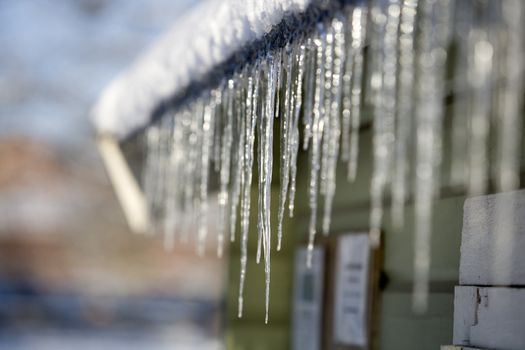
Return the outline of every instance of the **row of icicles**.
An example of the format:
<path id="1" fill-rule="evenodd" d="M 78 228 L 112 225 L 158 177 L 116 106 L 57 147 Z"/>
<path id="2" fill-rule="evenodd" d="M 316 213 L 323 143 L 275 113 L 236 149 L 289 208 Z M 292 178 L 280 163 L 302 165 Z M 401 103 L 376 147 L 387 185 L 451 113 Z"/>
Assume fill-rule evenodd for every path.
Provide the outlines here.
<path id="1" fill-rule="evenodd" d="M 277 251 L 281 248 L 283 216 L 293 216 L 297 176 L 297 158 L 299 150 L 309 150 L 309 173 L 308 190 L 311 213 L 308 233 L 309 265 L 318 225 L 326 235 L 330 230 L 331 207 L 336 187 L 336 166 L 339 160 L 346 162 L 349 182 L 355 180 L 358 168 L 360 119 L 364 104 L 371 106 L 373 117 L 373 152 L 374 166 L 371 188 L 370 230 L 372 242 L 376 242 L 384 214 L 383 199 L 390 189 L 393 221 L 398 228 L 403 225 L 404 207 L 409 195 L 409 173 L 414 170 L 415 244 L 414 308 L 421 311 L 426 309 L 429 277 L 432 201 L 439 194 L 443 144 L 442 133 L 446 96 L 454 95 L 450 183 L 466 187 L 468 194 L 486 193 L 490 173 L 494 174 L 496 189 L 507 191 L 519 187 L 524 55 L 524 3 L 520 0 L 491 1 L 439 0 L 391 0 L 343 9 L 317 27 L 309 36 L 296 38 L 284 48 L 269 52 L 254 63 L 244 67 L 215 89 L 206 91 L 186 105 L 166 115 L 146 130 L 147 155 L 143 180 L 154 229 L 164 232 L 167 249 L 171 248 L 177 236 L 183 240 L 195 232 L 198 253 L 203 255 L 210 226 L 217 232 L 217 255 L 222 255 L 226 239 L 235 241 L 237 214 L 240 218 L 241 260 L 238 313 L 240 318 L 243 311 L 243 292 L 246 276 L 248 232 L 252 181 L 257 181 L 258 195 L 257 244 L 256 262 L 263 259 L 266 285 L 266 323 L 268 319 L 272 231 L 277 232 Z M 276 229 L 271 227 L 270 214 L 274 120 L 280 125 L 279 156 L 280 191 Z M 488 138 L 497 138 L 496 161 L 489 162 Z M 220 211 L 211 224 L 208 207 L 214 198 Z M 317 224 L 319 195 L 323 201 L 322 223 Z M 252 175 L 255 158 L 257 162 L 257 180 Z M 454 79 L 445 78 L 451 64 Z M 455 47 L 453 65 L 449 48 Z"/>

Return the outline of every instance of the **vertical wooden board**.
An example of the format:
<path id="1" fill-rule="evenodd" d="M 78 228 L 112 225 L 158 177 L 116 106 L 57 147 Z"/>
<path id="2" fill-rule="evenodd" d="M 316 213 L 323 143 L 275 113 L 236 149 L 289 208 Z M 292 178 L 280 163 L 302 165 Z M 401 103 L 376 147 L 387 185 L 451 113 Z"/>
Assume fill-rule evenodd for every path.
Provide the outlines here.
<path id="1" fill-rule="evenodd" d="M 476 323 L 476 315 L 478 300 L 478 288 L 474 287 L 455 287 L 454 310 L 454 322 L 453 343 L 457 345 L 470 345 L 470 327 Z"/>
<path id="2" fill-rule="evenodd" d="M 460 285 L 502 285 L 525 286 L 525 257 L 522 253 L 525 249 L 525 190 L 516 191 L 468 198 L 465 202 L 464 207 L 460 265 Z"/>
<path id="3" fill-rule="evenodd" d="M 454 342 L 460 345 L 464 345 L 505 350 L 523 350 L 525 346 L 525 289 L 497 287 L 475 287 L 461 286 L 456 288 L 455 303 Z"/>

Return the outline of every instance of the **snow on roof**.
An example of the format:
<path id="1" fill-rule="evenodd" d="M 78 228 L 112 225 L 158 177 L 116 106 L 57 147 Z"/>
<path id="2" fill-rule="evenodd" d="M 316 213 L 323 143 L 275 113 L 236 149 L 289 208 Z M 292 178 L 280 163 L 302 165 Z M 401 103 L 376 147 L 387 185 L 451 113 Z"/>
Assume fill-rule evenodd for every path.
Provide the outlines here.
<path id="1" fill-rule="evenodd" d="M 187 87 L 192 81 L 200 79 L 213 68 L 227 59 L 241 47 L 261 37 L 281 21 L 286 14 L 304 11 L 311 0 L 208 0 L 195 7 L 186 17 L 181 20 L 128 70 L 115 79 L 105 90 L 92 111 L 92 116 L 98 134 L 107 134 L 123 139 L 138 129 L 148 124 L 152 112 L 159 101 L 167 98 Z"/>

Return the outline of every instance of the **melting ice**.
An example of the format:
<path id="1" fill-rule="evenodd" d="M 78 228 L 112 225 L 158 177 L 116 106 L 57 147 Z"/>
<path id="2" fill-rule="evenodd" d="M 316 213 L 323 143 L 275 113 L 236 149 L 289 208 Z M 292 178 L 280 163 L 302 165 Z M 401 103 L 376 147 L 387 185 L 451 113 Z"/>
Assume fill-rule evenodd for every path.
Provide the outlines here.
<path id="1" fill-rule="evenodd" d="M 173 110 L 149 126 L 144 135 L 145 158 L 142 181 L 152 219 L 151 232 L 164 232 L 166 250 L 194 235 L 198 254 L 205 254 L 210 235 L 215 235 L 216 253 L 222 256 L 226 241 L 240 240 L 240 274 L 238 316 L 242 317 L 249 238 L 257 243 L 256 261 L 264 264 L 266 322 L 268 322 L 271 251 L 281 249 L 286 208 L 290 217 L 294 215 L 296 191 L 307 190 L 310 216 L 306 241 L 310 252 L 305 263 L 310 264 L 317 231 L 330 232 L 332 203 L 335 195 L 338 160 L 345 162 L 348 180 L 352 182 L 358 177 L 359 141 L 365 107 L 372 115 L 373 171 L 370 190 L 370 231 L 374 240 L 381 229 L 386 203 L 390 202 L 394 227 L 403 228 L 406 202 L 413 202 L 415 210 L 414 307 L 421 312 L 426 308 L 429 276 L 433 200 L 440 195 L 443 154 L 443 128 L 447 101 L 452 99 L 450 173 L 445 177 L 453 187 L 461 186 L 469 194 L 486 193 L 492 175 L 498 190 L 508 191 L 519 187 L 520 151 L 523 110 L 525 50 L 522 38 L 525 20 L 525 6 L 521 0 L 482 3 L 472 0 L 386 0 L 342 8 L 290 42 L 241 67 L 217 86 Z M 277 208 L 271 208 L 274 145 L 278 146 L 279 197 Z M 300 152 L 308 152 L 307 188 L 297 188 L 297 159 Z M 257 223 L 250 223 L 252 186 L 257 197 Z M 217 216 L 210 215 L 209 203 L 215 199 L 220 210 Z M 495 159 L 491 159 L 488 143 L 495 139 Z M 277 222 L 271 226 L 270 211 L 277 210 Z M 250 224 L 258 229 L 255 237 L 249 237 Z M 278 127 L 281 138 L 273 144 L 274 132 Z M 453 61 L 448 53 L 451 45 L 456 48 Z M 454 80 L 446 79 L 450 70 L 454 71 Z M 253 180 L 255 161 L 257 165 L 257 180 Z"/>

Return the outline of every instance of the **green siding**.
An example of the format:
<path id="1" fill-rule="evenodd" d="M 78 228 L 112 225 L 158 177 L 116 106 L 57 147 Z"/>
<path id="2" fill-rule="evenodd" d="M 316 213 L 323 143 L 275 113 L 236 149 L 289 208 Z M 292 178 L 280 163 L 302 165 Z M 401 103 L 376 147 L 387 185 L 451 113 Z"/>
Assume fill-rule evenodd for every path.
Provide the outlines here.
<path id="1" fill-rule="evenodd" d="M 448 180 L 450 143 L 448 132 L 445 136 L 442 182 L 443 195 L 435 201 L 434 209 L 430 280 L 429 311 L 423 315 L 414 315 L 411 309 L 411 298 L 413 267 L 414 208 L 410 201 L 407 205 L 404 228 L 396 231 L 392 226 L 389 203 L 389 192 L 386 193 L 383 228 L 384 238 L 384 272 L 387 279 L 380 298 L 380 324 L 378 344 L 381 350 L 405 350 L 438 349 L 440 345 L 451 343 L 453 327 L 453 286 L 458 282 L 459 257 L 464 195 L 455 191 Z M 245 317 L 240 320 L 236 318 L 237 306 L 239 263 L 239 245 L 232 246 L 227 310 L 226 343 L 228 349 L 266 349 L 277 350 L 290 348 L 291 307 L 293 247 L 305 243 L 309 217 L 307 190 L 308 174 L 307 152 L 300 152 L 295 218 L 285 220 L 285 243 L 283 252 L 272 251 L 272 275 L 270 325 L 264 325 L 264 267 L 255 265 L 254 260 L 256 247 L 255 214 L 257 199 L 256 192 L 252 197 L 252 216 L 250 236 L 250 251 L 245 300 Z M 348 183 L 344 164 L 339 164 L 336 195 L 334 201 L 331 234 L 367 229 L 369 220 L 369 191 L 373 165 L 371 134 L 371 127 L 364 127 L 361 133 L 358 177 L 355 183 Z M 274 190 L 272 194 L 272 229 L 276 227 L 276 213 L 278 194 L 278 161 L 276 157 L 274 172 Z M 450 119 L 445 121 L 445 130 L 450 130 Z M 414 187 L 412 179 L 408 188 Z M 323 207 L 320 200 L 320 214 Z"/>

